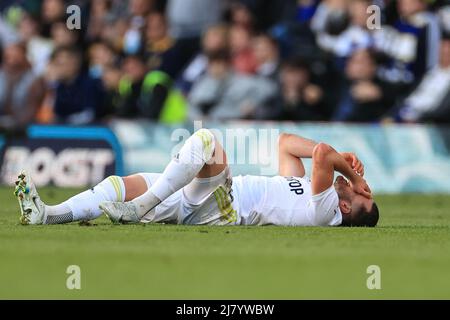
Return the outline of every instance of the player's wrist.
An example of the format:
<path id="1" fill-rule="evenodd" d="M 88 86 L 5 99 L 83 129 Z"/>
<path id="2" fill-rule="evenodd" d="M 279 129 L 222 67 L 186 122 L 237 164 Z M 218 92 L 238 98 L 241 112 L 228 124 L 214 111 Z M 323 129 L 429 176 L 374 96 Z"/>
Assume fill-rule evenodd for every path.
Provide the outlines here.
<path id="1" fill-rule="evenodd" d="M 361 176 L 359 176 L 356 172 L 352 170 L 348 177 L 347 177 L 352 184 L 354 184 L 361 180 L 362 179 Z"/>

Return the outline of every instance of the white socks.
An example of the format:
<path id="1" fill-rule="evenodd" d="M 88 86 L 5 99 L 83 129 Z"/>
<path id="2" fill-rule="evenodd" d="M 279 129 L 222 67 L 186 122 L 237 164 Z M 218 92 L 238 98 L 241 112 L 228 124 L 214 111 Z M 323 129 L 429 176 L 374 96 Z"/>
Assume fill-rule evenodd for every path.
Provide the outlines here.
<path id="1" fill-rule="evenodd" d="M 191 136 L 185 143 L 178 154 L 167 166 L 163 173 L 147 192 L 132 201 L 136 206 L 138 211 L 138 215 L 142 217 L 148 212 L 171 195 L 191 182 L 197 175 L 206 163 L 211 160 L 213 154 L 215 149 L 215 139 L 213 134 L 208 129 L 200 129 Z"/>
<path id="2" fill-rule="evenodd" d="M 125 187 L 122 178 L 117 176 L 110 176 L 91 189 L 83 192 L 56 206 L 46 206 L 45 213 L 44 224 L 56 224 L 67 223 L 75 221 L 86 221 L 98 218 L 102 213 L 99 208 L 99 204 L 104 201 L 123 202 L 125 201 Z"/>

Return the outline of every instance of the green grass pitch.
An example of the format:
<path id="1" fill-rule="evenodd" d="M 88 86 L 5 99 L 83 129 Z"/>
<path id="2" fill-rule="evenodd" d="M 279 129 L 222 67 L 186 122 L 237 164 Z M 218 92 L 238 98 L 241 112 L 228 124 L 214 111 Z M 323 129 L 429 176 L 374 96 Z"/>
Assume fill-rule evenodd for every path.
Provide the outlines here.
<path id="1" fill-rule="evenodd" d="M 367 299 L 417 298 L 450 298 L 450 196 L 439 195 L 378 196 L 377 201 L 382 214 L 379 227 L 374 229 L 354 228 L 230 227 L 147 225 L 121 226 L 111 225 L 105 218 L 95 221 L 93 226 L 81 226 L 77 224 L 54 226 L 22 226 L 18 224 L 18 207 L 10 189 L 1 188 L 0 193 L 0 299 L 24 298 L 89 299 L 103 298 L 164 299 L 272 299 L 346 298 Z M 78 265 L 81 269 L 81 290 L 67 290 L 66 285 L 68 265 Z M 369 290 L 366 285 L 368 265 L 378 265 L 381 269 L 381 290 Z M 58 203 L 77 191 L 46 188 L 40 194 L 48 203 Z"/>

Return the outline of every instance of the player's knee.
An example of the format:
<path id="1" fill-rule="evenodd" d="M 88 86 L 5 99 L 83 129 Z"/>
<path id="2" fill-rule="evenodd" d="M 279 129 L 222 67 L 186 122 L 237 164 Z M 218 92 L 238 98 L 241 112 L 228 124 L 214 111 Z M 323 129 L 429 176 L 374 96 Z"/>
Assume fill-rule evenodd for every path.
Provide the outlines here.
<path id="1" fill-rule="evenodd" d="M 125 195 L 125 186 L 123 178 L 115 175 L 111 175 L 102 181 L 93 188 L 95 190 L 100 191 L 107 196 L 107 201 L 124 201 Z"/>
<path id="2" fill-rule="evenodd" d="M 111 180 L 124 179 L 120 176 L 115 175 L 112 175 L 108 176 L 108 177 L 104 179 L 104 181 Z"/>
<path id="3" fill-rule="evenodd" d="M 99 185 L 103 185 L 112 183 L 118 180 L 119 179 L 123 179 L 120 177 L 115 175 L 111 175 L 107 177 L 103 180 L 97 184 L 97 186 Z"/>
<path id="4" fill-rule="evenodd" d="M 197 130 L 194 134 L 194 136 L 198 136 L 198 137 L 202 138 L 202 141 L 209 142 L 214 140 L 215 138 L 211 130 L 204 128 Z"/>
<path id="5" fill-rule="evenodd" d="M 199 141 L 201 141 L 202 148 L 204 157 L 204 161 L 208 161 L 211 159 L 214 152 L 215 146 L 215 137 L 213 133 L 208 129 L 203 128 L 196 131 L 193 136 L 199 138 Z"/>
<path id="6" fill-rule="evenodd" d="M 97 185 L 100 186 L 108 186 L 112 185 L 115 189 L 121 189 L 124 183 L 124 179 L 121 177 L 116 175 L 113 175 L 109 176 Z"/>

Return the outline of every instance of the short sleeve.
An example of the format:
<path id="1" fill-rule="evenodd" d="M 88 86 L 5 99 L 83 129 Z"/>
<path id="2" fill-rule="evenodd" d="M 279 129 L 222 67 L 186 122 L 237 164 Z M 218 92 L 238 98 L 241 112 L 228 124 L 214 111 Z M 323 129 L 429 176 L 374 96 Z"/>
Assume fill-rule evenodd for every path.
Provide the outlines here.
<path id="1" fill-rule="evenodd" d="M 334 226 L 342 224 L 342 215 L 339 206 L 339 197 L 333 185 L 331 187 L 319 194 L 313 195 L 310 201 L 309 206 L 308 215 L 310 220 L 313 225 L 318 226 Z"/>

